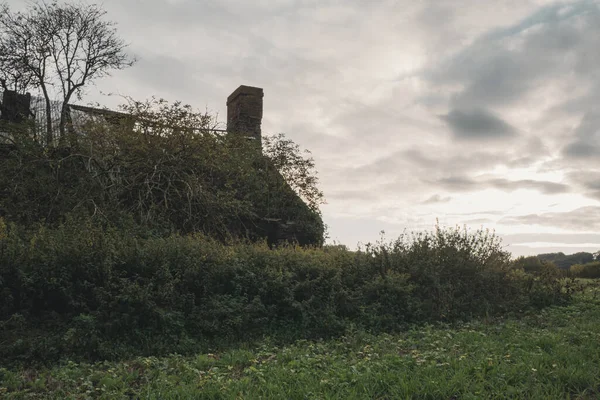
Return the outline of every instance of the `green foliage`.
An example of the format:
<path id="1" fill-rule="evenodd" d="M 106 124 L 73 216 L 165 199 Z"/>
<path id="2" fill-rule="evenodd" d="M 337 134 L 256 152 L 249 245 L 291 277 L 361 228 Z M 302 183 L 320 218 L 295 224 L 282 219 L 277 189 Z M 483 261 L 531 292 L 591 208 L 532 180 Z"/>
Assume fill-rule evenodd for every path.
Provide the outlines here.
<path id="1" fill-rule="evenodd" d="M 215 123 L 213 118 L 179 103 L 169 104 L 161 99 L 145 102 L 130 102 L 122 114 L 111 112 L 79 119 L 77 129 L 81 134 L 70 148 L 51 149 L 41 146 L 24 135 L 16 137 L 14 145 L 6 148 L 5 156 L 0 159 L 0 185 L 5 191 L 0 199 L 0 214 L 8 220 L 27 226 L 40 222 L 55 225 L 63 221 L 69 213 L 92 215 L 116 226 L 133 222 L 156 235 L 167 235 L 173 232 L 184 233 L 201 232 L 224 241 L 236 238 L 259 240 L 267 238 L 271 244 L 285 239 L 303 244 L 322 244 L 324 227 L 318 208 L 322 195 L 318 188 L 312 160 L 303 156 L 291 142 L 279 137 L 267 142 L 278 150 L 263 156 L 253 143 L 238 135 L 219 135 L 211 131 Z M 305 204 L 292 188 L 297 189 L 309 205 Z M 269 158 L 270 154 L 277 158 L 276 162 Z"/>
<path id="2" fill-rule="evenodd" d="M 560 269 L 569 269 L 572 265 L 579 264 L 583 264 L 594 261 L 595 255 L 591 253 L 585 252 L 580 252 L 569 255 L 559 252 L 560 253 L 555 253 L 539 254 L 537 257 L 541 260 L 552 262 Z"/>
<path id="3" fill-rule="evenodd" d="M 514 262 L 514 267 L 522 269 L 526 272 L 538 276 L 551 275 L 549 276 L 557 277 L 561 276 L 561 271 L 553 262 L 541 259 L 537 256 L 530 256 L 526 257 L 522 256 L 517 258 Z"/>
<path id="4" fill-rule="evenodd" d="M 584 264 L 576 264 L 570 267 L 571 276 L 579 278 L 592 278 L 590 279 L 600 278 L 600 261 L 597 261 Z"/>
<path id="5" fill-rule="evenodd" d="M 293 247 L 270 249 L 266 245 L 243 243 L 228 246 L 201 235 L 156 237 L 142 233 L 136 226 L 113 228 L 86 218 L 71 217 L 55 229 L 41 225 L 34 233 L 25 231 L 10 223 L 3 230 L 0 246 L 0 311 L 0 329 L 4 337 L 0 352 L 0 359 L 16 362 L 48 362 L 61 358 L 110 359 L 133 355 L 155 355 L 175 352 L 188 353 L 204 346 L 249 340 L 269 333 L 284 340 L 336 336 L 356 327 L 378 331 L 400 330 L 415 322 L 460 320 L 564 302 L 571 296 L 558 279 L 538 278 L 514 269 L 496 237 L 488 232 L 438 228 L 434 233 L 406 235 L 391 243 L 383 241 L 354 253 L 336 245 L 322 249 Z"/>
<path id="6" fill-rule="evenodd" d="M 272 164 L 282 175 L 291 188 L 296 191 L 313 211 L 318 212 L 319 208 L 323 201 L 323 194 L 317 187 L 318 180 L 316 176 L 314 160 L 310 156 L 310 151 L 306 150 L 302 153 L 298 145 L 286 138 L 284 134 L 280 134 L 276 136 L 268 136 L 263 139 L 263 153 L 269 159 Z"/>
<path id="7" fill-rule="evenodd" d="M 0 396 L 9 399 L 34 398 L 57 399 L 78 399 L 83 398 L 116 399 L 144 398 L 155 399 L 237 399 L 241 398 L 284 399 L 290 398 L 323 399 L 410 399 L 596 399 L 600 394 L 600 347 L 596 345 L 600 336 L 600 304 L 593 294 L 600 288 L 594 287 L 567 307 L 551 307 L 515 318 L 484 319 L 449 325 L 420 325 L 402 333 L 373 335 L 362 331 L 354 331 L 334 340 L 318 341 L 302 340 L 282 346 L 265 339 L 252 346 L 239 346 L 222 352 L 212 351 L 191 356 L 139 357 L 118 362 L 78 363 L 71 361 L 49 368 L 0 368 Z"/>

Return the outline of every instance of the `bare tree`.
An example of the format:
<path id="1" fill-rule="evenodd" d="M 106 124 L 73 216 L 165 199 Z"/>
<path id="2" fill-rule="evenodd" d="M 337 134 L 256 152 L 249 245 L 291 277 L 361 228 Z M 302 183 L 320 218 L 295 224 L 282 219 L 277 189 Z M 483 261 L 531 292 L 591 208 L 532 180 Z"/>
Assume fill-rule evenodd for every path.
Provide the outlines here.
<path id="1" fill-rule="evenodd" d="M 16 67 L 15 62 L 14 55 L 11 51 L 13 46 L 11 42 L 7 42 L 8 35 L 6 35 L 6 29 L 4 29 L 4 24 L 10 16 L 8 7 L 4 4 L 0 4 L 0 34 L 3 34 L 0 38 L 0 87 L 5 91 L 11 90 L 20 93 L 24 93 L 30 86 L 33 80 L 33 76 L 30 71 L 27 71 Z"/>
<path id="2" fill-rule="evenodd" d="M 40 30 L 39 24 L 34 23 L 33 13 L 27 14 L 11 13 L 7 6 L 3 4 L 0 16 L 0 68 L 2 72 L 3 85 L 7 90 L 9 84 L 18 90 L 14 77 L 23 76 L 31 84 L 38 86 L 43 93 L 46 100 L 47 134 L 47 141 L 49 145 L 52 141 L 51 104 L 48 91 L 47 68 L 47 61 L 49 56 L 46 38 Z"/>
<path id="3" fill-rule="evenodd" d="M 51 116 L 51 92 L 59 94 L 62 102 L 59 130 L 61 142 L 66 139 L 65 130 L 68 120 L 68 104 L 74 96 L 81 96 L 84 86 L 98 78 L 109 75 L 112 70 L 118 70 L 131 66 L 136 61 L 127 55 L 125 42 L 118 37 L 113 22 L 104 20 L 106 12 L 97 5 L 48 3 L 41 1 L 31 5 L 26 12 L 11 13 L 6 5 L 0 17 L 0 69 L 33 78 L 33 85 L 40 88 L 46 103 L 47 143 L 53 143 L 53 130 Z"/>
<path id="4" fill-rule="evenodd" d="M 25 93 L 31 85 L 32 81 L 32 77 L 27 74 L 21 73 L 21 72 L 4 69 L 0 65 L 0 87 L 4 90 L 11 90 L 20 93 Z"/>

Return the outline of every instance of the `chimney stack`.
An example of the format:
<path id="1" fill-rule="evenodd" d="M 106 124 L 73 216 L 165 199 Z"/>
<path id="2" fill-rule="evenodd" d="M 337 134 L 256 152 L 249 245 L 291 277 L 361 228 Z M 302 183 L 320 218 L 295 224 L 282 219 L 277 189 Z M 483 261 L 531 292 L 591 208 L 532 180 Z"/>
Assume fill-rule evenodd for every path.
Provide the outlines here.
<path id="1" fill-rule="evenodd" d="M 261 123 L 263 111 L 263 98 L 264 94 L 262 88 L 240 85 L 227 99 L 227 131 L 234 134 L 239 134 L 253 138 L 261 144 Z"/>

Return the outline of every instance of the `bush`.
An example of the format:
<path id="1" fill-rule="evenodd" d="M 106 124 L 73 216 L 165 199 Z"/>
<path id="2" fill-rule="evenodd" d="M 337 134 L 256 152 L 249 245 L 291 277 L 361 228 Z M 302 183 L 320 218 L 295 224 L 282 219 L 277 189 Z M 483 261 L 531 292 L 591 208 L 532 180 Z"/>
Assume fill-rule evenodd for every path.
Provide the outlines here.
<path id="1" fill-rule="evenodd" d="M 576 264 L 570 267 L 570 272 L 572 277 L 584 278 L 593 279 L 600 278 L 600 261 L 597 261 L 584 264 Z"/>
<path id="2" fill-rule="evenodd" d="M 323 202 L 313 160 L 296 145 L 282 135 L 264 138 L 264 149 L 257 148 L 256 143 L 241 135 L 215 133 L 212 129 L 215 123 L 214 119 L 179 103 L 169 104 L 161 99 L 145 102 L 131 102 L 117 120 L 106 121 L 101 118 L 78 118 L 77 131 L 82 133 L 70 147 L 46 148 L 24 135 L 16 135 L 13 145 L 0 147 L 0 213 L 6 220 L 28 226 L 40 222 L 54 227 L 75 210 L 81 214 L 100 216 L 114 225 L 133 222 L 155 235 L 167 236 L 175 232 L 182 234 L 198 232 L 226 241 L 233 237 L 260 241 L 266 238 L 272 245 L 286 239 L 309 245 L 323 244 L 324 226 L 318 206 Z"/>
<path id="3" fill-rule="evenodd" d="M 550 276 L 554 278 L 558 278 L 566 274 L 553 262 L 541 259 L 537 256 L 530 256 L 526 257 L 522 256 L 515 259 L 513 263 L 515 268 L 521 269 L 525 272 L 533 275 L 539 277 L 546 276 Z"/>
<path id="4" fill-rule="evenodd" d="M 410 323 L 454 320 L 521 310 L 530 306 L 542 306 L 567 300 L 567 294 L 554 290 L 558 280 L 550 277 L 539 279 L 514 268 L 496 237 L 488 232 L 438 228 L 435 232 L 403 236 L 391 243 L 382 241 L 353 253 L 342 247 L 304 248 L 290 246 L 272 249 L 264 244 L 241 243 L 226 245 L 201 235 L 154 237 L 126 227 L 117 229 L 81 218 L 70 218 L 57 228 L 40 227 L 29 234 L 12 223 L 0 228 L 0 330 L 3 336 L 0 358 L 9 361 L 53 361 L 59 358 L 112 359 L 137 354 L 152 355 L 197 350 L 199 346 L 212 346 L 270 335 L 284 339 L 317 338 L 338 335 L 357 327 L 374 331 L 391 331 L 405 328 Z"/>

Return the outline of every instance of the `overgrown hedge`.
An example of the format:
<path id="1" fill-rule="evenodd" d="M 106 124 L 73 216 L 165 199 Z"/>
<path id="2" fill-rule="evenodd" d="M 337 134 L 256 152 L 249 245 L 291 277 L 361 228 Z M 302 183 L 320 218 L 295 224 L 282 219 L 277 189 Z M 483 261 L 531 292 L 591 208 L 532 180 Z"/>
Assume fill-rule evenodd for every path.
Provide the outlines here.
<path id="1" fill-rule="evenodd" d="M 12 138 L 0 133 L 0 218 L 28 227 L 39 222 L 53 227 L 62 222 L 70 212 L 98 216 L 118 226 L 123 219 L 132 219 L 142 228 L 166 236 L 172 233 L 186 234 L 200 232 L 208 236 L 226 241 L 232 238 L 260 241 L 266 238 L 271 245 L 290 240 L 305 245 L 321 245 L 324 240 L 324 226 L 319 209 L 322 199 L 312 158 L 284 135 L 262 138 L 263 149 L 242 135 L 234 134 L 224 135 L 210 131 L 214 120 L 208 115 L 195 112 L 190 107 L 175 103 L 171 105 L 163 101 L 132 102 L 121 120 L 110 123 L 105 120 L 81 116 L 77 129 L 77 139 L 68 146 L 48 147 L 39 143 L 33 135 L 28 124 L 12 126 Z"/>
<path id="2" fill-rule="evenodd" d="M 0 359 L 4 362 L 50 362 L 66 357 L 74 359 L 111 359 L 138 354 L 186 353 L 204 346 L 251 340 L 266 335 L 289 339 L 329 337 L 356 328 L 377 331 L 391 331 L 404 328 L 408 323 L 427 321 L 447 321 L 520 310 L 533 306 L 543 306 L 567 300 L 559 281 L 550 277 L 534 277 L 512 267 L 509 255 L 503 251 L 497 239 L 484 231 L 471 232 L 439 229 L 433 233 L 403 236 L 393 243 L 379 243 L 355 252 L 339 247 L 308 249 L 293 247 L 270 249 L 265 245 L 249 244 L 226 245 L 202 236 L 147 237 L 133 230 L 108 228 L 89 221 L 70 220 L 56 229 L 41 227 L 34 232 L 24 232 L 14 225 L 0 225 Z"/>
<path id="3" fill-rule="evenodd" d="M 582 264 L 575 264 L 570 267 L 569 271 L 572 277 L 584 278 L 593 279 L 600 278 L 600 261 L 593 262 Z"/>
<path id="4" fill-rule="evenodd" d="M 513 265 L 517 268 L 524 270 L 526 272 L 535 276 L 549 276 L 557 278 L 563 276 L 569 276 L 566 270 L 558 268 L 553 262 L 541 259 L 537 256 L 521 256 L 514 260 Z"/>

